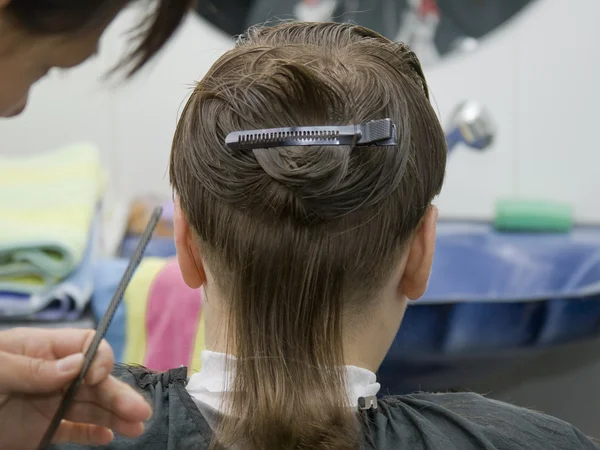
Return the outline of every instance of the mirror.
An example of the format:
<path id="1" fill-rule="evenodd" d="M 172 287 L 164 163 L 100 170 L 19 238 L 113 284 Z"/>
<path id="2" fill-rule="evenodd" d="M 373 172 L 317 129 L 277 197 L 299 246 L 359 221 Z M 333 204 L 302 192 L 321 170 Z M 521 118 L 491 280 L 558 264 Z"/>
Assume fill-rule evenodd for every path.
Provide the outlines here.
<path id="1" fill-rule="evenodd" d="M 330 20 L 354 22 L 375 30 L 391 39 L 406 42 L 418 56 L 424 65 L 430 65 L 452 53 L 473 51 L 476 47 L 480 38 L 508 21 L 535 0 L 219 0 L 218 2 L 206 1 L 198 2 L 197 12 L 211 23 L 229 35 L 241 34 L 247 27 L 267 21 L 273 23 L 278 19 L 284 20 L 321 21 Z"/>

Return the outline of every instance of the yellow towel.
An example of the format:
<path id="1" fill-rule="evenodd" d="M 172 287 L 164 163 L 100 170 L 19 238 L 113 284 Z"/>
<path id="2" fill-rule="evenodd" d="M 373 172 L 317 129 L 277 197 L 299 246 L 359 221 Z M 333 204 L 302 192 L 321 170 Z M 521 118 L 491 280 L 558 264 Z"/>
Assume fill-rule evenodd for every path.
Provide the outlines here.
<path id="1" fill-rule="evenodd" d="M 0 157 L 0 290 L 27 294 L 41 291 L 68 275 L 80 262 L 86 248 L 91 225 L 106 179 L 100 163 L 99 151 L 93 146 L 86 144 L 74 144 L 56 151 L 25 157 Z"/>

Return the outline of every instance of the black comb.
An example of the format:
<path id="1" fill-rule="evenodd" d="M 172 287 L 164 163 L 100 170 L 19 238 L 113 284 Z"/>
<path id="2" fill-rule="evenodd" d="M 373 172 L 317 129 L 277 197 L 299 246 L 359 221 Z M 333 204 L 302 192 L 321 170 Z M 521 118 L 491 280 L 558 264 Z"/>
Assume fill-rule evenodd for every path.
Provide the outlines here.
<path id="1" fill-rule="evenodd" d="M 162 207 L 156 207 L 153 212 L 146 228 L 142 234 L 132 257 L 113 297 L 107 310 L 101 320 L 98 326 L 93 340 L 89 348 L 86 353 L 83 367 L 81 372 L 69 387 L 50 424 L 39 444 L 38 450 L 46 450 L 50 447 L 53 438 L 61 422 L 69 408 L 92 363 L 102 339 L 104 338 L 106 332 L 121 301 L 127 287 L 135 271 L 139 265 L 145 250 L 162 214 Z"/>
<path id="2" fill-rule="evenodd" d="M 337 126 L 309 126 L 238 131 L 230 133 L 226 138 L 226 145 L 233 150 L 241 150 L 293 146 L 334 146 L 345 145 L 356 147 L 373 145 L 378 146 L 389 146 L 397 144 L 396 128 L 391 119 L 380 119 L 357 125 Z"/>

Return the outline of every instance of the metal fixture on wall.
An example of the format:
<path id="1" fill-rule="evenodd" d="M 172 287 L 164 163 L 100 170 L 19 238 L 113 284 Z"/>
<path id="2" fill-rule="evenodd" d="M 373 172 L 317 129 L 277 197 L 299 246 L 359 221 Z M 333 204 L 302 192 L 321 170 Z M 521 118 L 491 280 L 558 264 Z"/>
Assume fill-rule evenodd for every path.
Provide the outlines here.
<path id="1" fill-rule="evenodd" d="M 489 112 L 480 103 L 473 101 L 466 101 L 459 104 L 451 114 L 447 129 L 446 136 L 448 144 L 448 153 L 452 152 L 459 144 L 464 144 L 469 147 L 476 150 L 481 151 L 488 149 L 493 142 L 496 132 L 494 123 Z"/>

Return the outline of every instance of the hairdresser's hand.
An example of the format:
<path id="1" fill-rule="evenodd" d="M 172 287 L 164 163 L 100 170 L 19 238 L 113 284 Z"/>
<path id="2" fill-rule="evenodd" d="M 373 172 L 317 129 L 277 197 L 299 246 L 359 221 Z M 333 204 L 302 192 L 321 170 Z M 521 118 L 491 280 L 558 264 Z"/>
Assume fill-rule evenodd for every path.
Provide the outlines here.
<path id="1" fill-rule="evenodd" d="M 69 330 L 13 329 L 0 332 L 0 450 L 36 449 L 54 414 L 68 385 L 76 378 L 82 367 L 84 358 L 83 354 L 93 340 L 94 330 Z M 88 445 L 106 445 L 113 439 L 113 432 L 129 437 L 138 437 L 143 431 L 142 422 L 150 416 L 151 410 L 145 400 L 130 387 L 110 376 L 114 362 L 112 351 L 107 343 L 103 342 L 89 371 L 85 382 L 80 388 L 73 404 L 55 436 L 55 443 L 73 442 Z"/>

